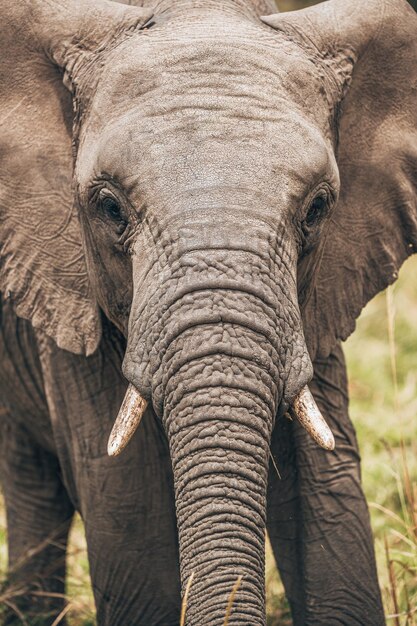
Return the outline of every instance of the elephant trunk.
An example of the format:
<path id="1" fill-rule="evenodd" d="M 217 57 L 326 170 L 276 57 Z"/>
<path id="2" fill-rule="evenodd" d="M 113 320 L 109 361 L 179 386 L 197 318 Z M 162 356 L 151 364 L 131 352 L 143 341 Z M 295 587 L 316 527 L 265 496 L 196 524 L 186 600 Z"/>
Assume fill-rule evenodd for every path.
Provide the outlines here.
<path id="1" fill-rule="evenodd" d="M 276 408 L 276 371 L 267 355 L 261 355 L 262 350 L 256 347 L 259 338 L 248 330 L 235 327 L 233 331 L 235 338 L 234 350 L 223 349 L 201 358 L 187 360 L 169 380 L 165 393 L 164 422 L 170 445 L 174 474 L 180 547 L 181 575 L 184 587 L 192 573 L 194 577 L 188 600 L 187 624 L 218 626 L 223 625 L 229 596 L 238 577 L 243 578 L 229 624 L 264 624 L 264 571 L 266 488 L 270 436 Z M 190 332 L 186 340 L 191 349 L 205 340 L 199 328 Z M 248 359 L 239 353 L 239 346 L 246 346 L 254 352 L 254 358 Z M 224 326 L 218 332 L 228 334 Z"/>

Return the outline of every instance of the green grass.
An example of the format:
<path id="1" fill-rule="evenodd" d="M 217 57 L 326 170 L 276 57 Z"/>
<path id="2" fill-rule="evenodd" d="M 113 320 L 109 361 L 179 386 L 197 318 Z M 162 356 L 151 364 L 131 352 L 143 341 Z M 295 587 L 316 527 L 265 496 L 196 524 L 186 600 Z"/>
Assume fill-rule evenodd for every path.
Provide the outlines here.
<path id="1" fill-rule="evenodd" d="M 363 462 L 363 484 L 370 506 L 380 581 L 388 623 L 397 626 L 417 626 L 417 284 L 417 257 L 413 257 L 405 265 L 395 286 L 377 297 L 367 306 L 358 322 L 357 329 L 345 345 L 350 378 L 351 415 L 357 429 Z M 89 579 L 84 535 L 81 521 L 77 518 L 71 533 L 68 585 L 67 591 L 72 606 L 67 616 L 71 626 L 94 626 L 94 606 Z M 267 555 L 268 626 L 284 626 L 291 624 L 287 603 L 269 549 Z M 4 511 L 0 505 L 0 578 L 4 576 L 7 558 L 5 542 L 6 538 Z"/>

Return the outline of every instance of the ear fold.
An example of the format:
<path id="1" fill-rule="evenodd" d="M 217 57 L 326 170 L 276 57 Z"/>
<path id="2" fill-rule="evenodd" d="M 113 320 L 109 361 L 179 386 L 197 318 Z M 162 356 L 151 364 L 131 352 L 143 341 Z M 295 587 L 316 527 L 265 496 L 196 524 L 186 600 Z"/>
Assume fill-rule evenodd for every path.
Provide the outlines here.
<path id="1" fill-rule="evenodd" d="M 315 276 L 303 313 L 306 337 L 312 355 L 327 356 L 336 339 L 345 340 L 354 329 L 355 321 L 365 304 L 378 292 L 394 281 L 404 260 L 417 250 L 417 15 L 404 0 L 331 0 L 306 10 L 265 18 L 266 22 L 297 40 L 314 59 L 324 73 L 331 76 L 334 87 L 336 153 L 341 180 L 341 193 L 322 248 L 315 259 L 307 258 L 301 262 L 300 277 Z"/>
<path id="2" fill-rule="evenodd" d="M 18 315 L 30 320 L 35 327 L 41 328 L 63 348 L 78 353 L 92 353 L 99 342 L 101 330 L 98 308 L 89 287 L 78 217 L 74 209 L 71 186 L 72 172 L 72 103 L 70 94 L 63 84 L 63 75 L 67 86 L 76 79 L 77 68 L 87 58 L 92 58 L 108 40 L 121 30 L 138 27 L 153 15 L 147 10 L 124 6 L 104 1 L 72 0 L 52 3 L 39 0 L 27 0 L 19 3 L 0 2 L 0 288 L 5 297 L 11 298 Z"/>

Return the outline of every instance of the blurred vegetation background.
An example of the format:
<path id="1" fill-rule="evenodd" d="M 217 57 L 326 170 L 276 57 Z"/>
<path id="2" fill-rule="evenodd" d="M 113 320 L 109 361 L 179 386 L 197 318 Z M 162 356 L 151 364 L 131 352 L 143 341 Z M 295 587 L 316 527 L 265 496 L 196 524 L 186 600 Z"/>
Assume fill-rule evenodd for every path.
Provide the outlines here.
<path id="1" fill-rule="evenodd" d="M 362 471 L 364 489 L 369 503 L 373 527 L 380 582 L 385 606 L 388 626 L 417 626 L 417 280 L 417 255 L 406 262 L 395 285 L 376 297 L 364 310 L 358 322 L 356 331 L 345 345 L 350 382 L 351 416 L 357 429 L 363 462 Z M 82 523 L 79 517 L 74 524 L 71 535 L 67 591 L 69 602 L 67 618 L 71 626 L 95 626 L 94 604 L 92 596 Z M 269 548 L 267 554 L 267 590 L 268 626 L 290 626 L 291 620 L 284 593 Z M 4 509 L 0 498 L 0 623 L 2 606 L 7 602 L 13 602 L 13 594 L 1 584 L 5 579 L 7 561 L 6 530 Z M 293 10 L 319 3 L 313 0 L 277 0 L 280 10 Z M 417 0 L 411 0 L 410 4 L 417 10 Z"/>

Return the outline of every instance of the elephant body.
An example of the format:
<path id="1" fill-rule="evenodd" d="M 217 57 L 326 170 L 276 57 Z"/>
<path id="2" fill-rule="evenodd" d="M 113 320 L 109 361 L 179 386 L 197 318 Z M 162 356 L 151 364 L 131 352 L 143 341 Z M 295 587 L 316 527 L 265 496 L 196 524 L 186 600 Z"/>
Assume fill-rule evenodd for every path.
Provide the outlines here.
<path id="1" fill-rule="evenodd" d="M 2 477 L 9 533 L 9 566 L 13 574 L 12 583 L 29 585 L 20 607 L 19 598 L 14 601 L 28 617 L 44 616 L 44 624 L 52 623 L 63 608 L 64 598 L 47 597 L 49 593 L 65 593 L 65 551 L 68 532 L 75 508 L 79 511 L 85 524 L 89 559 L 99 624 L 178 624 L 179 604 L 179 581 L 177 536 L 172 485 L 172 471 L 165 437 L 150 414 L 143 419 L 144 436 L 131 448 L 126 456 L 110 461 L 105 452 L 108 434 L 126 389 L 126 383 L 120 371 L 125 339 L 108 322 L 99 349 L 92 357 L 78 356 L 62 350 L 46 337 L 34 332 L 30 324 L 16 317 L 9 302 L 2 302 L 1 364 L 0 378 L 5 415 L 2 420 Z M 18 616 L 10 615 L 8 623 L 20 623 Z M 45 591 L 46 598 L 37 597 L 38 591 Z"/>
<path id="2" fill-rule="evenodd" d="M 9 556 L 13 579 L 31 583 L 18 602 L 39 616 L 46 609 L 54 620 L 61 612 L 67 535 L 74 510 L 80 511 L 85 525 L 92 582 L 100 626 L 167 626 L 179 623 L 181 596 L 187 591 L 187 625 L 221 626 L 233 586 L 241 580 L 228 624 L 265 625 L 264 559 L 267 528 L 296 624 L 384 624 L 367 507 L 361 487 L 357 442 L 349 417 L 345 366 L 341 347 L 366 301 L 394 280 L 403 261 L 417 249 L 416 157 L 417 17 L 403 0 L 371 0 L 365 10 L 359 0 L 334 0 L 294 14 L 274 14 L 273 3 L 260 0 L 147 0 L 134 7 L 103 0 L 25 0 L 12 9 L 1 3 L 1 123 L 0 226 L 2 469 L 9 528 Z"/>
<path id="3" fill-rule="evenodd" d="M 127 386 L 120 369 L 126 341 L 110 322 L 105 322 L 105 332 L 99 350 L 92 357 L 77 356 L 56 347 L 55 343 L 14 314 L 11 303 L 4 301 L 1 310 L 0 379 L 4 415 L 1 422 L 2 476 L 9 532 L 9 567 L 14 573 L 11 581 L 30 585 L 19 607 L 28 616 L 44 615 L 45 624 L 62 612 L 63 598 L 37 597 L 37 592 L 64 594 L 66 542 L 74 511 L 79 510 L 85 524 L 92 581 L 99 625 L 178 625 L 180 605 L 177 535 L 171 463 L 165 435 L 149 410 L 140 427 L 143 436 L 135 438 L 123 456 L 110 461 L 103 452 L 114 418 Z M 374 559 L 368 512 L 360 481 L 360 461 L 354 429 L 348 416 L 345 362 L 340 346 L 328 359 L 316 362 L 311 386 L 336 437 L 336 454 L 331 457 L 317 446 L 296 423 L 282 418 L 272 435 L 268 493 L 268 533 L 293 613 L 294 624 L 328 624 L 341 622 L 348 624 L 384 624 Z M 19 623 L 13 611 L 5 623 Z M 329 606 L 340 605 L 341 619 Z"/>

